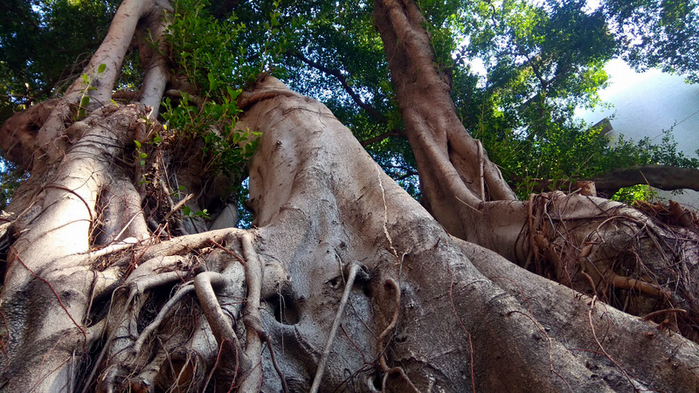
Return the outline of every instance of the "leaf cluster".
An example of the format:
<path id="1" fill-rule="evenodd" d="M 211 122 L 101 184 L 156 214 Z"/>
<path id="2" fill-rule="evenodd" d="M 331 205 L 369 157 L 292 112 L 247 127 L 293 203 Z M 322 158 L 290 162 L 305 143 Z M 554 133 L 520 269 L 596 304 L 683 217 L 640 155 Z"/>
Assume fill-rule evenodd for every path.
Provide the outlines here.
<path id="1" fill-rule="evenodd" d="M 234 14 L 223 20 L 214 18 L 207 10 L 208 2 L 196 0 L 177 0 L 174 4 L 175 11 L 170 20 L 165 37 L 169 50 L 168 56 L 175 71 L 187 89 L 180 92 L 182 98 L 175 102 L 168 97 L 164 103 L 165 111 L 161 116 L 183 144 L 193 140 L 203 141 L 202 154 L 206 161 L 205 173 L 215 176 L 222 173 L 233 179 L 239 179 L 243 174 L 245 165 L 255 150 L 257 137 L 255 133 L 235 128 L 237 117 L 240 112 L 235 102 L 245 84 L 259 73 L 260 62 L 247 60 L 248 51 L 241 37 L 246 30 L 246 25 L 238 20 Z"/>
<path id="2" fill-rule="evenodd" d="M 657 66 L 667 72 L 676 72 L 684 74 L 694 83 L 699 83 L 699 1 L 695 0 L 606 0 L 603 9 L 616 34 L 619 45 L 619 53 L 631 64 L 640 69 Z"/>
<path id="3" fill-rule="evenodd" d="M 7 0 L 0 3 L 0 98 L 0 123 L 9 117 L 13 111 L 21 110 L 34 103 L 45 100 L 60 92 L 78 77 L 91 55 L 101 42 L 120 1 L 114 0 L 86 0 L 82 1 L 66 0 Z"/>

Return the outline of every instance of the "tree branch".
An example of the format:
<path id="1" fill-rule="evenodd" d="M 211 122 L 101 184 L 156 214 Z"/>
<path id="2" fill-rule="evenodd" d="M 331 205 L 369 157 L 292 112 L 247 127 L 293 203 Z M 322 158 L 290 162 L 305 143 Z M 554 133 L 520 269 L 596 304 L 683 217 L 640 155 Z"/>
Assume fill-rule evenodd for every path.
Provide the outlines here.
<path id="1" fill-rule="evenodd" d="M 402 134 L 403 130 L 396 129 L 392 129 L 392 130 L 386 132 L 382 134 L 360 141 L 361 146 L 367 146 L 377 142 L 379 142 L 389 137 L 398 137 L 402 136 Z"/>
<path id="2" fill-rule="evenodd" d="M 372 107 L 364 102 L 348 83 L 344 75 L 338 69 L 331 69 L 324 66 L 307 58 L 298 52 L 289 52 L 290 55 L 300 60 L 310 66 L 326 74 L 334 76 L 337 78 L 343 88 L 358 106 L 369 113 L 373 117 L 382 123 L 388 123 L 388 118 L 387 118 Z"/>
<path id="3" fill-rule="evenodd" d="M 623 187 L 628 187 L 640 184 L 646 184 L 656 188 L 667 190 L 688 189 L 699 191 L 699 169 L 691 168 L 680 168 L 662 165 L 649 165 L 630 168 L 612 170 L 611 172 L 590 179 L 586 179 L 594 182 L 597 190 L 611 195 Z M 554 183 L 554 180 L 542 179 L 536 179 L 532 191 L 537 192 L 543 192 L 549 190 Z M 567 180 L 558 185 L 558 188 L 571 190 L 576 188 L 575 184 L 576 180 Z"/>

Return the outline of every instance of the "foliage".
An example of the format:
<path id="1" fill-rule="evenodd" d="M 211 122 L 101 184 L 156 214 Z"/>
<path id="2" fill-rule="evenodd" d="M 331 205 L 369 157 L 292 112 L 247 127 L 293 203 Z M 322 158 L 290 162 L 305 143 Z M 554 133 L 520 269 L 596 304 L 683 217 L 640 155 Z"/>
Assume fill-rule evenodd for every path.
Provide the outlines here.
<path id="1" fill-rule="evenodd" d="M 98 77 L 101 74 L 106 70 L 106 64 L 99 64 L 96 74 L 90 72 L 88 76 L 88 74 L 81 74 L 82 86 L 81 95 L 78 106 L 77 111 L 76 120 L 83 119 L 86 115 L 86 111 L 90 102 L 90 92 L 97 89 L 93 86 L 94 82 L 94 78 Z M 89 75 L 95 75 L 94 77 L 90 77 Z"/>
<path id="2" fill-rule="evenodd" d="M 225 20 L 216 20 L 206 11 L 207 2 L 195 0 L 179 0 L 174 3 L 175 10 L 166 33 L 169 50 L 168 56 L 172 64 L 177 66 L 175 72 L 185 81 L 189 91 L 181 91 L 182 98 L 175 104 L 168 98 L 165 103 L 165 111 L 162 115 L 179 140 L 185 142 L 198 138 L 204 142 L 202 152 L 207 161 L 205 172 L 214 176 L 221 173 L 235 180 L 243 176 L 244 166 L 256 148 L 257 135 L 246 130 L 236 129 L 236 118 L 240 111 L 236 105 L 236 100 L 244 85 L 260 71 L 260 64 L 246 61 L 246 51 L 238 37 L 245 31 L 245 24 L 237 22 L 234 14 Z"/>
<path id="3" fill-rule="evenodd" d="M 500 164 L 507 179 L 511 179 L 513 187 L 520 198 L 526 198 L 533 190 L 535 180 L 540 179 L 552 180 L 552 190 L 569 180 L 593 178 L 609 172 L 613 169 L 654 164 L 699 168 L 699 159 L 687 157 L 677 149 L 677 144 L 672 135 L 672 130 L 665 130 L 660 144 L 654 144 L 648 137 L 635 142 L 620 135 L 616 140 L 600 134 L 599 129 L 586 129 L 583 123 L 571 127 L 555 124 L 549 125 L 549 131 L 543 136 L 529 139 L 526 134 L 514 132 L 495 135 L 483 130 L 474 135 L 481 139 L 492 160 Z M 626 191 L 625 195 L 643 197 L 649 196 L 639 188 Z M 626 197 L 619 196 L 621 201 Z"/>
<path id="4" fill-rule="evenodd" d="M 26 179 L 27 175 L 17 170 L 13 164 L 5 160 L 0 157 L 0 212 L 4 209 L 11 199 L 17 187 L 22 180 Z"/>
<path id="5" fill-rule="evenodd" d="M 606 0 L 603 9 L 616 32 L 619 45 L 619 51 L 627 61 L 639 68 L 650 67 L 660 67 L 669 72 L 678 72 L 688 75 L 690 80 L 699 83 L 699 2 L 695 0 Z"/>
<path id="6" fill-rule="evenodd" d="M 419 0 L 436 58 L 435 64 L 452 83 L 452 96 L 461 119 L 469 132 L 482 140 L 487 151 L 522 196 L 533 178 L 560 179 L 595 176 L 612 168 L 654 162 L 696 165 L 682 160 L 670 142 L 655 146 L 646 140 L 635 143 L 621 139 L 609 145 L 607 139 L 574 118 L 574 108 L 599 105 L 598 91 L 606 85 L 605 62 L 620 52 L 636 65 L 660 65 L 688 73 L 696 66 L 696 0 L 607 0 L 594 10 L 584 0 L 506 1 Z M 223 173 L 234 178 L 241 178 L 245 162 L 254 149 L 255 136 L 236 128 L 236 97 L 261 71 L 272 72 L 297 91 L 323 101 L 361 141 L 372 141 L 365 148 L 384 169 L 413 195 L 419 197 L 416 165 L 410 147 L 401 135 L 402 125 L 380 37 L 374 29 L 372 1 L 278 0 L 235 2 L 235 13 L 224 12 L 226 3 L 191 0 L 176 0 L 168 31 L 169 57 L 182 97 L 172 97 L 164 104 L 166 124 L 184 141 L 201 140 L 209 174 Z M 23 2 L 12 0 L 0 18 L 0 94 L 10 97 L 2 117 L 8 117 L 12 111 L 61 91 L 62 81 L 71 82 L 83 63 L 101 40 L 118 0 L 60 0 Z M 142 74 L 136 54 L 131 55 L 121 77 L 120 87 L 137 87 Z"/>
<path id="7" fill-rule="evenodd" d="M 654 193 L 651 187 L 647 185 L 643 184 L 639 184 L 629 187 L 623 187 L 613 195 L 610 199 L 616 201 L 627 203 L 627 204 L 631 204 L 635 201 L 649 201 L 654 197 Z"/>
<path id="8" fill-rule="evenodd" d="M 79 76 L 84 66 L 105 35 L 110 22 L 120 1 L 116 0 L 71 1 L 65 0 L 39 1 L 9 0 L 0 4 L 0 94 L 3 98 L 0 103 L 7 108 L 0 116 L 0 122 L 4 121 L 15 110 L 20 110 L 31 104 L 40 102 L 59 92 Z"/>
<path id="9" fill-rule="evenodd" d="M 520 0 L 498 2 L 482 1 L 469 2 L 421 0 L 417 2 L 428 21 L 425 25 L 430 34 L 439 69 L 452 80 L 452 97 L 462 120 L 469 131 L 482 141 L 492 160 L 500 165 L 505 175 L 521 195 L 526 195 L 532 180 L 538 178 L 561 180 L 595 176 L 614 168 L 653 162 L 671 163 L 674 158 L 671 144 L 652 145 L 649 140 L 633 143 L 622 138 L 614 144 L 574 118 L 575 107 L 600 105 L 598 91 L 606 86 L 607 76 L 602 66 L 617 53 L 620 44 L 610 27 L 604 9 L 590 10 L 585 1 L 548 1 L 537 3 Z M 414 159 L 405 140 L 396 136 L 380 139 L 381 135 L 398 135 L 402 126 L 383 54 L 382 44 L 372 25 L 372 5 L 362 1 L 347 1 L 337 5 L 320 2 L 301 2 L 308 7 L 300 13 L 302 5 L 297 5 L 294 14 L 314 15 L 300 23 L 293 43 L 301 41 L 304 45 L 294 46 L 282 64 L 288 71 L 288 82 L 296 90 L 321 100 L 353 131 L 359 140 L 379 139 L 366 147 L 377 162 L 414 196 L 419 197 Z M 474 64 L 484 63 L 485 70 L 480 72 Z M 661 151 L 666 151 L 666 157 L 659 157 Z"/>

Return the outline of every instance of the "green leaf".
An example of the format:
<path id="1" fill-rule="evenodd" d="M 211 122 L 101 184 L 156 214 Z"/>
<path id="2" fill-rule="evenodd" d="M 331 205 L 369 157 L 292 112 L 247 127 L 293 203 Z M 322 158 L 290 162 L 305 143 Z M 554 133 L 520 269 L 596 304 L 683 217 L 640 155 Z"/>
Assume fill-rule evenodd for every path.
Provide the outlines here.
<path id="1" fill-rule="evenodd" d="M 104 64 L 100 64 L 98 67 L 97 73 L 100 74 L 102 74 L 106 69 L 106 64 L 102 63 Z"/>

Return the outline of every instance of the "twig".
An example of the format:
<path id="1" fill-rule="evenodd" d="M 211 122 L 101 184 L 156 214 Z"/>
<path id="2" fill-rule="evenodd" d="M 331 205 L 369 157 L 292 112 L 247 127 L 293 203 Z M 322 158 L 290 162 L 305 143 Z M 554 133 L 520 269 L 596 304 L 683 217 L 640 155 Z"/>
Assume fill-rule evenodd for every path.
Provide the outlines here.
<path id="1" fill-rule="evenodd" d="M 193 198 L 194 194 L 189 194 L 186 196 L 176 204 L 172 207 L 172 209 L 168 212 L 163 220 L 163 221 L 167 221 L 171 215 L 178 211 L 180 208 L 184 206 L 186 202 Z"/>
<path id="2" fill-rule="evenodd" d="M 641 320 L 646 321 L 648 321 L 657 316 L 660 315 L 667 313 L 681 313 L 686 314 L 687 310 L 676 308 L 667 308 L 669 309 L 657 310 L 652 312 L 642 317 Z"/>

